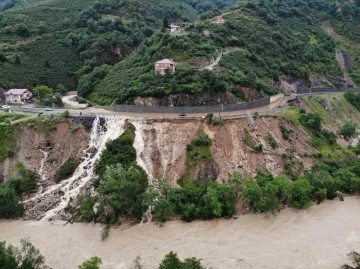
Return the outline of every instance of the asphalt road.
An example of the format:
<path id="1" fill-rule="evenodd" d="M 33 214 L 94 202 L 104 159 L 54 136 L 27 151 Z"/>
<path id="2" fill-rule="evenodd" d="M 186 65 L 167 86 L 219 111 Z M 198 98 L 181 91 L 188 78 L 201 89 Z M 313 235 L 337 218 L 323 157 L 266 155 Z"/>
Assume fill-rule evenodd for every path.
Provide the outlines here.
<path id="1" fill-rule="evenodd" d="M 60 114 L 67 110 L 71 116 L 75 117 L 79 117 L 112 116 L 121 116 L 131 118 L 145 118 L 149 119 L 170 118 L 200 118 L 204 117 L 208 113 L 190 113 L 185 117 L 181 117 L 175 113 L 142 113 L 120 112 L 115 112 L 99 108 L 94 107 L 90 107 L 83 109 L 55 109 L 52 111 L 45 111 L 44 108 L 22 107 L 13 107 L 11 111 L 18 111 L 34 113 L 43 113 L 42 115 Z M 272 115 L 288 106 L 288 100 L 295 99 L 296 96 L 303 97 L 311 94 L 293 94 L 293 95 L 284 97 L 281 99 L 269 105 L 249 110 L 249 111 L 254 113 L 257 112 L 261 115 Z M 247 113 L 247 110 L 238 111 L 222 112 L 221 111 L 220 116 L 227 118 L 245 117 Z M 322 93 L 328 95 L 337 94 L 339 93 Z M 214 111 L 214 115 L 218 116 L 219 111 Z M 322 94 L 320 93 L 316 93 L 315 95 Z"/>

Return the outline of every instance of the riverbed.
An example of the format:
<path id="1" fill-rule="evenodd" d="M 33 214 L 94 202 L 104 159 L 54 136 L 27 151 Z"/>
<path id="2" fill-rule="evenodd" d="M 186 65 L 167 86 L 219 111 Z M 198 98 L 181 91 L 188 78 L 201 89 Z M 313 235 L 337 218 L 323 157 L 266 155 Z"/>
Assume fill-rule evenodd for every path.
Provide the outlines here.
<path id="1" fill-rule="evenodd" d="M 100 240 L 101 227 L 97 225 L 85 224 L 65 224 L 61 222 L 0 221 L 0 239 L 18 246 L 21 238 L 28 237 L 44 256 L 48 265 L 54 269 L 74 269 L 85 260 L 93 256 L 99 256 L 103 261 L 103 269 L 123 269 L 131 268 L 134 259 L 139 255 L 145 263 L 147 268 L 156 268 L 166 254 L 171 251 L 177 252 L 180 258 L 194 256 L 201 259 L 204 266 L 219 269 L 277 268 L 335 269 L 348 261 L 346 254 L 352 251 L 360 251 L 360 202 L 359 197 L 347 197 L 343 203 L 338 200 L 328 201 L 305 210 L 285 209 L 275 216 L 262 214 L 252 214 L 240 216 L 236 219 L 222 219 L 210 221 L 197 221 L 190 223 L 175 221 L 168 222 L 162 227 L 152 224 L 137 225 L 123 230 L 122 226 L 111 230 L 109 238 L 104 241 Z"/>

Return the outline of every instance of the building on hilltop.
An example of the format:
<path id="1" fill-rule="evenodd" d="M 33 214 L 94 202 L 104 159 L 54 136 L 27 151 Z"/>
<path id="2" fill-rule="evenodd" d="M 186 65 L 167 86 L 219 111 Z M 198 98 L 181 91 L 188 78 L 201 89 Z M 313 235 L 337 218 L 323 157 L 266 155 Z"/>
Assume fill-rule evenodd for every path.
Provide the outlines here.
<path id="1" fill-rule="evenodd" d="M 166 74 L 166 70 L 170 70 L 168 71 L 175 74 L 177 63 L 175 62 L 171 59 L 164 59 L 155 63 L 155 71 L 160 74 L 162 75 Z"/>
<path id="2" fill-rule="evenodd" d="M 221 24 L 225 23 L 225 19 L 223 17 L 219 16 L 212 19 L 212 21 L 213 23 L 217 24 Z"/>
<path id="3" fill-rule="evenodd" d="M 174 33 L 179 33 L 181 29 L 181 27 L 173 24 L 172 25 L 171 23 L 170 28 L 171 33 L 176 34 Z"/>
<path id="4" fill-rule="evenodd" d="M 31 92 L 29 90 L 25 89 L 11 89 L 5 93 L 5 97 L 7 102 L 16 103 L 18 103 L 29 100 L 32 96 Z"/>

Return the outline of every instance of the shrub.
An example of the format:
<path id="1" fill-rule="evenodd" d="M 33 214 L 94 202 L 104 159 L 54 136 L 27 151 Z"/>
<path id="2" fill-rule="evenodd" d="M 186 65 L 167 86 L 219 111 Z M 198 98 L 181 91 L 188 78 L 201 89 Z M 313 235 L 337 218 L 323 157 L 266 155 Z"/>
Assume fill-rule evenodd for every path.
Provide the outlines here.
<path id="1" fill-rule="evenodd" d="M 348 122 L 343 125 L 340 131 L 340 134 L 344 136 L 345 139 L 349 139 L 355 137 L 357 134 L 357 124 L 352 122 Z"/>
<path id="2" fill-rule="evenodd" d="M 258 144 L 254 147 L 255 148 L 253 149 L 257 152 L 262 152 L 263 148 L 263 144 L 260 143 Z"/>
<path id="3" fill-rule="evenodd" d="M 72 176 L 79 164 L 78 161 L 72 158 L 69 158 L 60 168 L 58 172 L 56 174 L 55 179 L 56 183 L 60 183 L 59 182 Z"/>
<path id="4" fill-rule="evenodd" d="M 4 186 L 0 187 L 0 218 L 15 218 L 23 216 L 24 210 L 23 206 L 19 203 L 19 199 L 15 191 L 15 190 L 8 186 Z"/>
<path id="5" fill-rule="evenodd" d="M 107 142 L 106 148 L 101 155 L 100 159 L 96 164 L 95 169 L 96 173 L 101 176 L 105 171 L 107 166 L 115 165 L 120 163 L 124 169 L 126 169 L 131 166 L 135 164 L 136 160 L 136 151 L 133 145 L 135 137 L 135 129 L 134 125 L 130 124 L 120 137 L 111 141 Z"/>
<path id="6" fill-rule="evenodd" d="M 89 222 L 95 219 L 95 213 L 93 209 L 93 208 L 95 204 L 94 198 L 90 197 L 86 197 L 80 200 L 80 213 L 83 219 Z"/>
<path id="7" fill-rule="evenodd" d="M 165 222 L 166 221 L 170 218 L 174 216 L 174 205 L 169 201 L 162 198 L 160 198 L 156 203 L 154 210 L 155 218 L 161 222 Z"/>
<path id="8" fill-rule="evenodd" d="M 290 136 L 292 132 L 292 130 L 287 128 L 283 125 L 280 125 L 280 129 L 282 133 L 283 138 L 287 140 L 291 139 L 290 138 Z"/>
<path id="9" fill-rule="evenodd" d="M 93 257 L 88 260 L 82 263 L 82 265 L 78 266 L 78 269 L 98 269 L 101 267 L 98 267 L 102 264 L 102 260 L 98 257 Z"/>
<path id="10" fill-rule="evenodd" d="M 278 146 L 278 144 L 272 135 L 268 132 L 267 138 L 268 142 L 273 149 L 277 148 Z"/>

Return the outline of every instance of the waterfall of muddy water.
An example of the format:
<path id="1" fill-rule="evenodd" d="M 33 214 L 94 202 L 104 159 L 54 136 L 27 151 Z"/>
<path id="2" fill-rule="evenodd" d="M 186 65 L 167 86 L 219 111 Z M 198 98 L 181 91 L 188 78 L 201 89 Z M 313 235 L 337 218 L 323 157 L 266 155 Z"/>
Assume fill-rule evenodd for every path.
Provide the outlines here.
<path id="1" fill-rule="evenodd" d="M 139 166 L 143 168 L 148 175 L 149 177 L 149 181 L 151 182 L 153 178 L 154 175 L 153 170 L 153 163 L 150 156 L 151 152 L 149 150 L 145 150 L 145 137 L 147 136 L 145 132 L 147 125 L 145 120 L 143 120 L 139 119 L 139 120 L 134 119 L 130 121 L 134 125 L 135 129 L 135 136 L 134 143 L 133 145 L 136 151 L 136 161 Z"/>
<path id="2" fill-rule="evenodd" d="M 98 159 L 105 148 L 106 143 L 111 140 L 118 138 L 124 130 L 125 119 L 120 117 L 105 117 L 104 124 L 101 124 L 101 120 L 98 116 L 93 123 L 88 149 L 83 153 L 86 155 L 82 162 L 79 165 L 72 177 L 56 185 L 52 186 L 47 190 L 24 202 L 26 206 L 28 215 L 32 218 L 45 220 L 62 219 L 66 219 L 67 217 L 63 210 L 68 206 L 70 202 L 76 200 L 79 194 L 94 177 L 94 165 L 96 160 Z"/>
<path id="3" fill-rule="evenodd" d="M 276 215 L 255 214 L 241 215 L 237 219 L 205 221 L 195 221 L 191 223 L 186 223 L 179 221 L 169 221 L 162 227 L 152 224 L 140 226 L 136 225 L 129 228 L 124 224 L 116 229 L 112 229 L 107 240 L 101 241 L 100 236 L 101 226 L 82 223 L 64 225 L 62 221 L 55 221 L 53 225 L 49 222 L 42 222 L 22 221 L 0 221 L 0 239 L 17 246 L 21 238 L 30 237 L 30 241 L 38 248 L 45 257 L 46 262 L 52 269 L 70 269 L 75 268 L 90 257 L 97 256 L 101 258 L 103 262 L 101 269 L 124 269 L 133 268 L 133 260 L 139 255 L 148 264 L 145 268 L 150 269 L 157 268 L 164 256 L 171 251 L 176 252 L 181 259 L 194 256 L 201 259 L 205 268 L 224 269 L 291 269 L 336 269 L 345 263 L 349 263 L 346 254 L 352 251 L 360 252 L 360 202 L 359 197 L 345 197 L 344 203 L 337 200 L 327 201 L 304 210 L 285 209 Z"/>
<path id="4" fill-rule="evenodd" d="M 41 150 L 44 155 L 44 156 L 41 161 L 40 166 L 39 172 L 40 178 L 41 181 L 45 181 L 46 179 L 46 174 L 44 172 L 45 163 L 47 160 L 49 153 L 49 152 L 45 150 Z"/>

